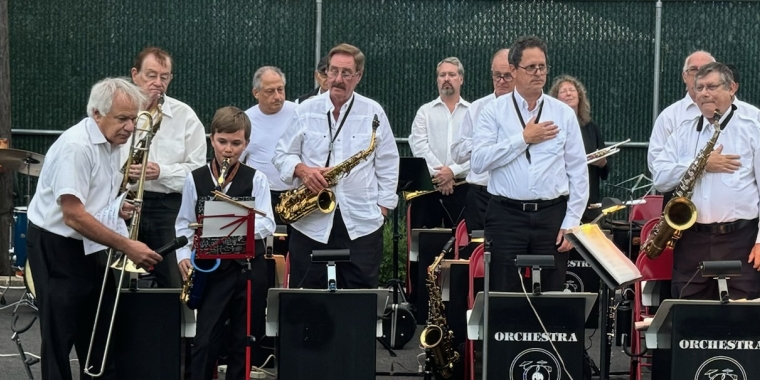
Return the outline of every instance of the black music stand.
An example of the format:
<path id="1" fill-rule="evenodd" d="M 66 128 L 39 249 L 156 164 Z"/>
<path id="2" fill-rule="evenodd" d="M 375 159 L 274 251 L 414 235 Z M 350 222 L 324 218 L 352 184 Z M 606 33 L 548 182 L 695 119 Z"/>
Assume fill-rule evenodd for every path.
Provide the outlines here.
<path id="1" fill-rule="evenodd" d="M 565 236 L 576 250 L 592 268 L 604 283 L 600 288 L 600 314 L 604 315 L 608 313 L 611 292 L 617 289 L 633 283 L 642 277 L 638 269 L 630 259 L 609 239 L 604 234 L 596 224 L 585 224 L 568 230 Z M 607 318 L 602 318 L 603 342 L 600 347 L 600 380 L 606 380 L 610 374 L 609 370 L 611 341 L 614 337 L 608 334 L 608 322 Z"/>
<path id="2" fill-rule="evenodd" d="M 397 192 L 400 198 L 403 192 L 408 191 L 419 191 L 434 190 L 434 188 L 424 158 L 412 157 L 401 157 L 400 160 Z M 391 347 L 398 349 L 403 348 L 404 343 L 399 346 L 396 343 L 396 328 L 399 316 L 399 291 L 403 293 L 402 282 L 398 275 L 399 247 L 399 216 L 398 218 L 399 207 L 397 206 L 393 211 L 393 278 L 388 281 L 388 286 L 392 288 L 393 296 L 389 315 L 391 322 L 391 327 L 390 336 L 388 342 L 380 341 Z M 405 317 L 414 319 L 410 311 Z M 416 321 L 412 321 L 412 325 L 416 325 Z"/>

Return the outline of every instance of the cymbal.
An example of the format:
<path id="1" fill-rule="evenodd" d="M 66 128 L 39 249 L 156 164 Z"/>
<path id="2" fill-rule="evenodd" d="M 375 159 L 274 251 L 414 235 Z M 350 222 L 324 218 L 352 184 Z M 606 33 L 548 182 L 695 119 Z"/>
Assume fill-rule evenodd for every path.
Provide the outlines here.
<path id="1" fill-rule="evenodd" d="M 13 170 L 18 171 L 23 174 L 27 174 L 36 177 L 40 175 L 44 159 L 43 155 L 32 152 L 22 150 L 6 148 L 7 149 L 0 149 L 0 166 L 7 170 Z"/>

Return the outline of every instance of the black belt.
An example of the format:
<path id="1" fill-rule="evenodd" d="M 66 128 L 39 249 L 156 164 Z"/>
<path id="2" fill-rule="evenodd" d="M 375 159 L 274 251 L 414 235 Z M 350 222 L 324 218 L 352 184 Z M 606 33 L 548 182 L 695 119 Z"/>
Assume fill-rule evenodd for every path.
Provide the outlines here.
<path id="1" fill-rule="evenodd" d="M 492 195 L 491 199 L 493 199 L 503 205 L 519 210 L 527 212 L 533 212 L 567 201 L 568 197 L 567 196 L 563 196 L 550 200 L 529 200 L 525 201 L 521 200 L 516 200 L 496 195 Z"/>
<path id="2" fill-rule="evenodd" d="M 750 220 L 742 219 L 731 222 L 720 223 L 702 224 L 696 223 L 689 229 L 696 232 L 715 234 L 719 235 L 731 233 L 749 226 L 758 224 L 758 218 Z"/>
<path id="3" fill-rule="evenodd" d="M 470 184 L 471 188 L 477 191 L 487 192 L 487 186 L 480 185 L 474 184 Z"/>
<path id="4" fill-rule="evenodd" d="M 144 191 L 143 195 L 143 199 L 157 199 L 172 198 L 177 197 L 181 198 L 182 194 L 180 193 L 162 193 L 156 192 Z"/>

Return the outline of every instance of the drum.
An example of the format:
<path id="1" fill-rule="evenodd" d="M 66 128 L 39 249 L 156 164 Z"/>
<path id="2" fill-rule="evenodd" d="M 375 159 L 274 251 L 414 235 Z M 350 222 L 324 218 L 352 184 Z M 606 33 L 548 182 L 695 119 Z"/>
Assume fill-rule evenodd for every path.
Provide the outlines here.
<path id="1" fill-rule="evenodd" d="M 16 258 L 15 267 L 21 268 L 25 265 L 27 257 L 27 253 L 26 240 L 28 223 L 27 214 L 27 207 L 15 207 L 13 212 L 14 226 L 14 232 L 13 239 L 14 251 Z"/>
<path id="2" fill-rule="evenodd" d="M 32 269 L 28 260 L 27 259 L 25 263 L 24 278 L 24 283 L 28 293 L 33 297 L 31 298 L 36 298 L 36 293 L 34 284 L 32 276 Z"/>

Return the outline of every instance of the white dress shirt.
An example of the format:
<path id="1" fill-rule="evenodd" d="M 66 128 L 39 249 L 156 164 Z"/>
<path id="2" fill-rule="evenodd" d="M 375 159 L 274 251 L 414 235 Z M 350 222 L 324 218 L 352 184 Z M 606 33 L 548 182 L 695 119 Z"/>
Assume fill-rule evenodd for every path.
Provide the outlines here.
<path id="1" fill-rule="evenodd" d="M 60 205 L 61 195 L 73 195 L 79 199 L 87 212 L 93 215 L 105 208 L 116 197 L 122 178 L 119 168 L 120 150 L 107 141 L 94 119 L 88 117 L 64 132 L 49 149 L 45 157 L 35 193 L 28 208 L 28 220 L 39 227 L 60 236 L 82 240 L 82 235 L 64 223 L 62 209 Z"/>
<path id="2" fill-rule="evenodd" d="M 260 109 L 258 104 L 245 111 L 251 122 L 251 138 L 243 156 L 246 164 L 264 173 L 268 179 L 271 191 L 283 191 L 287 190 L 291 187 L 282 181 L 277 170 L 272 162 L 274 155 L 276 145 L 294 114 L 298 104 L 289 101 L 285 101 L 281 110 L 275 114 L 270 115 L 264 114 Z"/>
<path id="3" fill-rule="evenodd" d="M 399 167 L 399 156 L 394 136 L 384 111 L 378 103 L 354 92 L 352 99 L 354 103 L 342 130 L 336 135 L 339 124 L 345 116 L 350 100 L 341 107 L 339 117 L 332 120 L 332 135 L 335 139 L 333 152 L 330 158 L 330 166 L 334 166 L 369 147 L 373 117 L 378 116 L 380 124 L 376 132 L 375 151 L 351 170 L 348 176 L 341 177 L 332 189 L 351 240 L 370 234 L 382 226 L 384 220 L 379 205 L 391 210 L 396 207 L 398 199 L 396 191 Z M 299 105 L 286 131 L 278 143 L 273 161 L 280 173 L 280 178 L 285 182 L 300 186 L 302 181 L 293 175 L 296 165 L 302 163 L 310 167 L 323 167 L 327 160 L 330 141 L 330 135 L 327 117 L 333 118 L 334 107 L 327 91 Z M 327 243 L 333 224 L 333 213 L 314 212 L 293 223 L 292 226 L 312 239 L 322 243 Z"/>
<path id="4" fill-rule="evenodd" d="M 198 196 L 195 186 L 194 178 L 192 174 L 188 174 L 185 180 L 182 195 L 182 203 L 175 224 L 176 236 L 186 236 L 188 240 L 188 245 L 176 250 L 177 264 L 184 259 L 190 259 L 192 252 L 192 243 L 195 230 L 189 227 L 190 223 L 197 223 L 196 207 Z M 257 170 L 252 181 L 252 191 L 251 195 L 254 199 L 255 208 L 266 213 L 266 217 L 256 214 L 254 224 L 255 239 L 262 239 L 272 235 L 275 229 L 275 223 L 271 203 L 271 198 L 268 181 L 266 177 L 262 172 Z M 224 192 L 227 193 L 234 180 L 225 186 Z M 207 165 L 208 170 L 211 171 L 211 167 Z"/>
<path id="5" fill-rule="evenodd" d="M 589 195 L 588 174 L 585 151 L 579 125 L 574 111 L 563 102 L 542 94 L 533 110 L 529 111 L 527 101 L 515 90 L 514 92 L 500 97 L 486 105 L 481 113 L 474 131 L 471 164 L 472 170 L 478 173 L 490 172 L 488 187 L 489 193 L 517 200 L 551 200 L 563 195 L 569 195 L 566 214 L 560 228 L 566 229 L 579 225 Z M 526 123 L 535 116 L 543 103 L 543 109 L 540 121 L 551 121 L 559 127 L 559 133 L 555 138 L 536 144 L 527 144 L 523 137 L 523 129 L 514 106 L 512 94 L 514 95 L 522 117 Z M 526 148 L 531 153 L 531 163 L 526 156 Z"/>
<path id="6" fill-rule="evenodd" d="M 701 115 L 699 108 L 689 94 L 687 93 L 684 98 L 672 104 L 666 108 L 660 113 L 655 121 L 649 143 L 647 159 L 648 167 L 653 176 L 656 176 L 653 164 L 657 157 L 664 148 L 669 137 L 677 127 L 686 121 L 693 121 Z M 673 189 L 665 189 L 664 191 L 669 191 Z"/>
<path id="7" fill-rule="evenodd" d="M 206 165 L 207 146 L 204 127 L 194 112 L 188 105 L 166 95 L 162 110 L 163 118 L 158 131 L 153 137 L 148 156 L 148 161 L 157 163 L 161 169 L 157 180 L 145 181 L 145 191 L 161 193 L 181 193 L 186 176 L 193 170 Z M 122 166 L 126 161 L 130 150 L 131 140 L 122 146 L 121 161 Z M 138 124 L 141 128 L 146 119 L 142 118 Z M 138 132 L 135 137 L 139 141 L 142 135 Z"/>
<path id="8" fill-rule="evenodd" d="M 740 168 L 733 173 L 714 173 L 705 171 L 700 179 L 696 182 L 691 199 L 697 208 L 697 223 L 709 223 L 730 222 L 741 219 L 753 219 L 759 216 L 760 193 L 757 188 L 760 181 L 760 121 L 741 112 L 734 112 L 733 116 L 719 135 L 716 146 L 723 145 L 722 154 L 740 154 Z M 687 169 L 714 133 L 714 128 L 705 118 L 701 132 L 696 130 L 697 121 L 686 121 L 679 126 L 668 140 L 664 149 L 654 162 L 656 173 L 653 180 L 656 188 L 676 188 Z M 720 123 L 729 115 L 725 114 Z M 760 243 L 760 235 L 755 242 Z"/>
<path id="9" fill-rule="evenodd" d="M 454 162 L 458 164 L 468 164 L 471 158 L 472 148 L 472 140 L 474 125 L 476 127 L 478 118 L 484 106 L 492 101 L 496 99 L 496 94 L 492 93 L 471 103 L 465 114 L 460 127 L 459 132 L 455 137 L 453 144 L 451 146 L 451 156 Z M 488 173 L 476 173 L 471 169 L 465 178 L 468 183 L 484 186 L 487 186 L 489 177 Z"/>
<path id="10" fill-rule="evenodd" d="M 449 111 L 448 107 L 439 97 L 431 102 L 424 104 L 418 111 L 413 122 L 409 139 L 409 144 L 414 157 L 420 157 L 425 158 L 431 177 L 440 171 L 433 168 L 447 165 L 452 171 L 456 179 L 467 175 L 470 166 L 469 162 L 460 165 L 453 160 L 450 148 L 455 140 L 470 103 L 460 97 L 453 111 Z"/>

